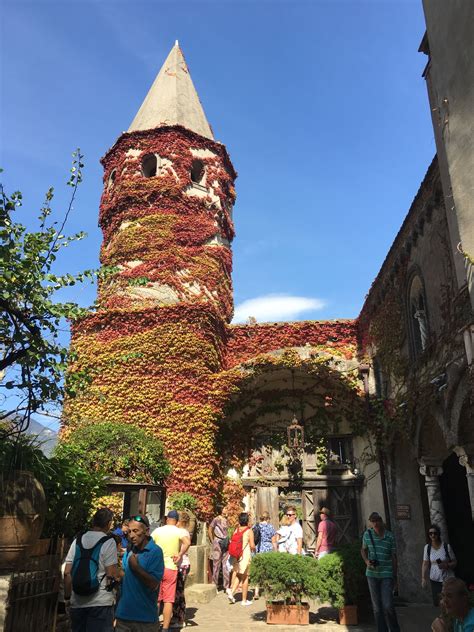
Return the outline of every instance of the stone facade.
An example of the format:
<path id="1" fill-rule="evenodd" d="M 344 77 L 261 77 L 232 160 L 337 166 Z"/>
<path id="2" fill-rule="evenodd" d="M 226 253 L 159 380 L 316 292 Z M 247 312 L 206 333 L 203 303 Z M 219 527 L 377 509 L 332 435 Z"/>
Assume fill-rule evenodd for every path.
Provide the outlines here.
<path id="1" fill-rule="evenodd" d="M 365 301 L 359 320 L 363 350 L 367 353 L 374 376 L 374 390 L 379 397 L 391 401 L 393 424 L 398 430 L 385 445 L 390 518 L 398 541 L 403 594 L 410 599 L 423 599 L 419 581 L 422 548 L 426 540 L 426 529 L 430 523 L 437 524 L 460 558 L 456 572 L 468 582 L 474 582 L 474 529 L 473 522 L 474 502 L 472 468 L 474 454 L 473 343 L 473 295 L 472 278 L 474 222 L 473 201 L 474 155 L 469 139 L 474 128 L 473 96 L 474 58 L 472 51 L 474 12 L 468 3 L 454 2 L 447 5 L 437 0 L 424 0 L 427 29 L 420 50 L 430 56 L 425 72 L 437 146 L 437 156 L 430 167 L 405 220 Z"/>

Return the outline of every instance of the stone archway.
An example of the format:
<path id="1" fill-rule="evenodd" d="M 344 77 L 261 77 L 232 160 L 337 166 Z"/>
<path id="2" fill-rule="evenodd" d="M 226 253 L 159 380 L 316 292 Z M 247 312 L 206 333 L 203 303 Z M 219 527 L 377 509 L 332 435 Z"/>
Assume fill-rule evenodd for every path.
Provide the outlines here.
<path id="1" fill-rule="evenodd" d="M 457 574 L 468 583 L 474 583 L 474 429 L 472 404 L 468 395 L 459 409 L 459 417 L 457 431 L 457 440 L 458 444 L 451 455 L 443 464 L 443 474 L 440 479 L 443 501 L 445 505 L 448 529 L 451 543 L 458 557 Z"/>
<path id="2" fill-rule="evenodd" d="M 474 583 L 474 524 L 472 520 L 471 505 L 466 470 L 461 464 L 458 456 L 454 451 L 443 463 L 443 472 L 439 478 L 442 498 L 450 542 L 458 560 L 456 574 L 468 583 Z"/>
<path id="3" fill-rule="evenodd" d="M 282 350 L 257 360 L 255 365 L 247 362 L 241 383 L 228 408 L 223 424 L 222 439 L 230 446 L 242 442 L 242 484 L 255 504 L 249 507 L 254 514 L 264 509 L 271 513 L 275 526 L 285 504 L 295 504 L 299 510 L 304 529 L 306 548 L 314 548 L 320 506 L 329 505 L 338 528 L 341 542 L 357 539 L 361 527 L 359 501 L 364 476 L 354 472 L 358 453 L 354 450 L 353 437 L 356 432 L 360 434 L 366 413 L 357 376 L 357 362 L 327 357 L 325 362 L 302 356 L 295 350 Z M 286 447 L 286 431 L 294 415 L 305 428 L 305 447 L 296 459 Z"/>

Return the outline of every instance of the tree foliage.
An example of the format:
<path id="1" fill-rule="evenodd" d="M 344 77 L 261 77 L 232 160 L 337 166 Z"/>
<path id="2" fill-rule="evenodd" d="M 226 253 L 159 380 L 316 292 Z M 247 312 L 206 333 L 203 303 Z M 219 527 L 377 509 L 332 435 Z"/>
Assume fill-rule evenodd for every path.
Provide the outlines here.
<path id="1" fill-rule="evenodd" d="M 54 266 L 59 252 L 71 244 L 84 238 L 86 233 L 80 232 L 68 237 L 63 232 L 74 201 L 77 189 L 82 180 L 83 157 L 79 150 L 73 154 L 73 163 L 68 184 L 72 189 L 69 205 L 61 223 L 51 220 L 51 205 L 54 195 L 53 187 L 48 190 L 38 218 L 38 230 L 29 232 L 25 225 L 15 220 L 22 203 L 22 194 L 18 191 L 8 195 L 0 183 L 0 409 L 4 409 L 0 415 L 0 419 L 14 419 L 18 430 L 26 430 L 32 414 L 46 410 L 49 404 L 60 405 L 65 391 L 63 376 L 68 362 L 68 350 L 60 341 L 60 328 L 65 319 L 73 320 L 83 312 L 76 303 L 68 302 L 57 302 L 54 295 L 61 289 L 95 277 L 95 273 L 89 269 L 79 274 L 54 274 Z M 70 395 L 74 394 L 87 376 L 77 373 L 68 383 L 67 387 Z"/>
<path id="2" fill-rule="evenodd" d="M 140 428 L 130 424 L 109 422 L 91 422 L 82 424 L 70 432 L 65 440 L 56 447 L 55 454 L 59 457 L 66 458 L 89 470 L 103 473 L 104 475 L 121 477 L 131 481 L 152 484 L 159 484 L 170 474 L 171 468 L 165 456 L 161 442 L 153 435 Z"/>
<path id="3" fill-rule="evenodd" d="M 194 511 L 197 509 L 198 503 L 196 498 L 191 494 L 187 492 L 175 492 L 170 494 L 168 498 L 168 503 L 171 509 L 174 509 L 178 511 L 183 511 L 187 510 Z"/>
<path id="4" fill-rule="evenodd" d="M 40 443 L 36 437 L 22 433 L 14 435 L 4 423 L 0 428 L 0 470 L 4 478 L 8 478 L 16 470 L 29 470 L 44 487 L 47 505 L 46 518 L 42 533 L 42 537 L 63 536 L 71 537 L 87 526 L 90 509 L 93 505 L 94 499 L 105 492 L 105 481 L 102 474 L 85 468 L 73 461 L 61 456 L 46 457 L 41 450 Z"/>

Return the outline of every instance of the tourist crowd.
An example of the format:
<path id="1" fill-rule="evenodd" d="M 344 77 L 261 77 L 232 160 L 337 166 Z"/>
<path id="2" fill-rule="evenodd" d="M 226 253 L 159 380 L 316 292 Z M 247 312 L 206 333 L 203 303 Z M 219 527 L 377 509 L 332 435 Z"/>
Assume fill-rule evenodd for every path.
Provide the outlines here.
<path id="1" fill-rule="evenodd" d="M 163 525 L 151 530 L 146 515 L 134 515 L 113 531 L 113 513 L 105 508 L 97 511 L 93 518 L 91 528 L 75 538 L 66 556 L 64 574 L 64 598 L 70 605 L 71 632 L 157 632 L 161 615 L 163 632 L 186 625 L 185 581 L 191 567 L 187 552 L 191 543 L 189 512 L 168 511 Z M 208 528 L 208 535 L 211 547 L 212 577 L 217 589 L 222 587 L 232 605 L 236 602 L 235 595 L 238 590 L 242 592 L 241 606 L 249 606 L 249 571 L 252 556 L 274 551 L 295 555 L 305 554 L 302 529 L 294 505 L 286 509 L 278 529 L 273 528 L 268 511 L 263 511 L 255 524 L 251 525 L 249 513 L 239 514 L 237 527 L 231 528 L 225 507 L 219 507 Z M 428 531 L 429 542 L 424 548 L 421 583 L 424 588 L 430 580 L 434 605 L 443 604 L 444 614 L 432 623 L 432 632 L 474 632 L 474 608 L 470 608 L 466 585 L 454 576 L 456 558 L 450 545 L 442 541 L 440 529 L 433 524 Z M 397 561 L 394 535 L 385 527 L 381 516 L 374 511 L 369 517 L 370 527 L 363 533 L 361 554 L 366 566 L 366 576 L 378 632 L 400 632 L 393 597 L 397 590 Z M 314 554 L 319 560 L 336 549 L 337 527 L 330 517 L 329 509 L 322 507 L 320 511 L 317 537 Z M 259 586 L 253 586 L 253 599 L 259 599 Z M 449 617 L 453 627 L 448 627 Z"/>

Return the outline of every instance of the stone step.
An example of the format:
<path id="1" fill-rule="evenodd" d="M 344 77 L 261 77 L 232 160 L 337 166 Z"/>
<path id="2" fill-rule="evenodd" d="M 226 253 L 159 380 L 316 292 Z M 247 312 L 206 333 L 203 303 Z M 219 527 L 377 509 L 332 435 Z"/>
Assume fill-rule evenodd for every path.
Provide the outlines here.
<path id="1" fill-rule="evenodd" d="M 215 585 L 211 583 L 212 584 L 194 584 L 190 586 L 185 588 L 185 597 L 187 605 L 194 604 L 207 604 L 216 597 L 217 593 Z"/>

